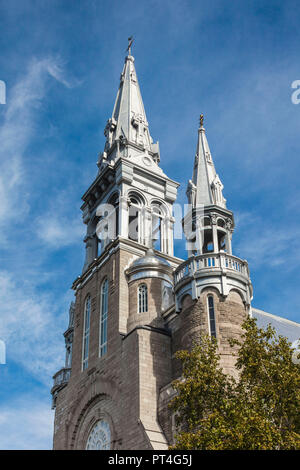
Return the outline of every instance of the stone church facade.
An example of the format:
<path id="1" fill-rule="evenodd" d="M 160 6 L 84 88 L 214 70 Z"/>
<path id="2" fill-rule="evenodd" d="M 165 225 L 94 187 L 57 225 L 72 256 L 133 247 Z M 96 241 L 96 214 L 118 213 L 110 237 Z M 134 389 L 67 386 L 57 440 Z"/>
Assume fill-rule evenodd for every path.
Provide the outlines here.
<path id="1" fill-rule="evenodd" d="M 221 180 L 216 172 L 208 144 L 201 115 L 192 177 L 187 186 L 188 210 L 182 220 L 188 245 L 188 260 L 183 260 L 174 256 L 173 245 L 174 222 L 173 209 L 179 184 L 168 177 L 161 168 L 159 146 L 151 137 L 138 82 L 133 57 L 129 49 L 120 80 L 120 84 L 112 116 L 107 122 L 104 132 L 106 139 L 104 150 L 99 157 L 97 177 L 83 196 L 82 214 L 87 230 L 85 239 L 86 257 L 82 273 L 74 282 L 75 302 L 71 304 L 68 328 L 64 334 L 66 347 L 66 362 L 64 367 L 54 375 L 54 384 L 51 391 L 55 410 L 54 437 L 54 449 L 166 449 L 173 443 L 174 419 L 168 405 L 173 393 L 171 383 L 180 376 L 180 364 L 174 357 L 177 350 L 191 347 L 203 332 L 216 337 L 221 355 L 221 364 L 225 371 L 234 374 L 234 359 L 228 343 L 228 337 L 240 337 L 242 321 L 251 313 L 252 288 L 247 262 L 233 255 L 231 243 L 234 226 L 233 213 L 226 207 Z"/>

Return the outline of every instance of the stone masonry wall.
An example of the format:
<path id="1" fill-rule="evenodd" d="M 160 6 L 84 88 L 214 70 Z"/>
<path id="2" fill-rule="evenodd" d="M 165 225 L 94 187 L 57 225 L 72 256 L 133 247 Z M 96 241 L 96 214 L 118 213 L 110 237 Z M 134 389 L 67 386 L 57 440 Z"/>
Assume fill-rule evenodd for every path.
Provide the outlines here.
<path id="1" fill-rule="evenodd" d="M 183 300 L 181 312 L 171 320 L 168 326 L 172 332 L 172 380 L 180 377 L 182 370 L 181 364 L 179 360 L 175 359 L 175 352 L 181 349 L 190 349 L 194 342 L 198 343 L 201 333 L 207 334 L 209 332 L 207 300 L 208 294 L 213 295 L 214 299 L 215 314 L 218 349 L 220 356 L 220 365 L 225 373 L 229 373 L 235 377 L 238 375 L 235 365 L 235 358 L 236 348 L 231 348 L 228 341 L 229 338 L 241 339 L 242 330 L 241 326 L 243 322 L 247 317 L 248 313 L 240 295 L 236 291 L 231 291 L 227 297 L 222 297 L 216 289 L 207 288 L 203 290 L 200 298 L 196 300 L 192 300 L 188 294 Z M 171 382 L 160 391 L 159 402 L 159 420 L 163 430 L 170 443 L 172 443 L 175 430 L 174 421 L 174 417 L 169 406 L 170 401 L 174 393 Z"/>
<path id="2" fill-rule="evenodd" d="M 170 336 L 146 330 L 134 329 L 128 335 L 127 328 L 129 305 L 128 284 L 124 271 L 134 258 L 133 254 L 124 250 L 118 250 L 98 269 L 76 293 L 74 336 L 71 378 L 67 386 L 59 392 L 56 402 L 54 441 L 54 449 L 85 449 L 87 437 L 93 425 L 98 419 L 106 419 L 110 425 L 113 449 L 152 449 L 151 439 L 160 446 L 165 444 L 157 419 L 158 389 L 171 379 L 170 354 Z M 100 285 L 106 277 L 109 281 L 108 316 L 108 341 L 107 354 L 99 358 Z M 89 356 L 88 368 L 82 372 L 82 347 L 84 311 L 85 300 L 89 294 L 91 298 L 91 310 Z M 161 301 L 161 280 L 154 279 L 149 284 L 149 300 L 151 305 Z"/>

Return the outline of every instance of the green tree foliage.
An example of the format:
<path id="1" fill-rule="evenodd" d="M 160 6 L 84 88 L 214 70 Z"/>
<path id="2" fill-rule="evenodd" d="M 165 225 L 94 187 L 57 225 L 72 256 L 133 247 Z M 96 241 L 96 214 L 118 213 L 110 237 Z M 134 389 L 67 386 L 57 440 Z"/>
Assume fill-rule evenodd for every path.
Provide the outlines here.
<path id="1" fill-rule="evenodd" d="M 202 335 L 200 343 L 190 351 L 179 351 L 176 356 L 182 361 L 183 371 L 181 379 L 172 382 L 176 393 L 170 405 L 176 416 L 177 432 L 174 445 L 170 449 L 205 450 L 244 449 L 251 450 L 300 449 L 300 366 L 292 361 L 293 350 L 286 337 L 278 336 L 270 325 L 266 330 L 258 328 L 254 319 L 247 319 L 243 325 L 243 334 L 241 341 L 231 340 L 229 344 L 236 349 L 236 367 L 239 372 L 238 380 L 224 373 L 219 364 L 220 359 L 215 339 Z"/>

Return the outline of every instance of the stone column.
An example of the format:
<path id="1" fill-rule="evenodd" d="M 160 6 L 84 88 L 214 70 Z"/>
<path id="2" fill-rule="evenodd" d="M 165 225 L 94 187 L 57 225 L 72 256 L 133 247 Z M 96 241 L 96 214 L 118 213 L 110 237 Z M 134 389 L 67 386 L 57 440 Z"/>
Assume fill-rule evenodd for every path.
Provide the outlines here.
<path id="1" fill-rule="evenodd" d="M 201 255 L 202 253 L 203 255 L 203 232 L 201 220 L 199 217 L 196 221 L 196 244 L 197 254 Z"/>
<path id="2" fill-rule="evenodd" d="M 147 247 L 152 248 L 152 208 L 148 206 L 147 206 L 142 209 L 143 214 L 145 233 L 144 242 Z"/>
<path id="3" fill-rule="evenodd" d="M 120 196 L 119 201 L 119 230 L 120 236 L 124 238 L 128 238 L 128 216 L 129 218 L 128 209 L 128 200 L 127 196 Z"/>
<path id="4" fill-rule="evenodd" d="M 164 236 L 166 244 L 166 253 L 171 256 L 173 256 L 174 252 L 174 235 L 173 228 L 175 221 L 174 217 L 167 217 L 166 220 L 165 224 L 166 229 L 166 233 L 164 233 Z"/>
<path id="5" fill-rule="evenodd" d="M 85 260 L 83 268 L 83 272 L 86 270 L 93 260 L 95 258 L 94 253 L 94 245 L 93 238 L 96 238 L 91 235 L 86 235 L 86 238 L 85 236 L 84 241 L 86 245 L 86 253 Z"/>
<path id="6" fill-rule="evenodd" d="M 214 213 L 211 217 L 212 230 L 213 242 L 213 251 L 216 253 L 220 252 L 219 251 L 218 241 L 217 226 L 217 219 Z"/>
<path id="7" fill-rule="evenodd" d="M 227 231 L 226 234 L 226 251 L 230 256 L 232 253 L 232 245 L 231 243 L 232 233 L 231 231 Z"/>
<path id="8" fill-rule="evenodd" d="M 233 231 L 232 225 L 232 221 L 229 219 L 227 219 L 226 224 L 226 250 L 229 255 L 233 254 L 232 253 L 232 243 L 231 243 Z"/>

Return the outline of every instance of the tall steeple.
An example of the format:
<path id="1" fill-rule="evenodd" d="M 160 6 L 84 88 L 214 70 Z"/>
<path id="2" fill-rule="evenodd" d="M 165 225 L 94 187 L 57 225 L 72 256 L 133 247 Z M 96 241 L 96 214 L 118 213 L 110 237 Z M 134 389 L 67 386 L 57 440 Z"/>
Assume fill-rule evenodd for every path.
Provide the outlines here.
<path id="1" fill-rule="evenodd" d="M 232 251 L 232 237 L 234 229 L 234 219 L 232 211 L 226 208 L 226 201 L 222 193 L 223 187 L 214 165 L 205 133 L 203 122 L 203 115 L 201 115 L 198 133 L 198 139 L 192 179 L 188 182 L 187 194 L 189 202 L 189 209 L 184 218 L 184 228 L 189 258 L 175 270 L 175 278 L 174 289 L 177 312 L 183 311 L 186 305 L 185 299 L 188 293 L 193 300 L 197 300 L 201 306 L 194 310 L 197 316 L 191 317 L 190 331 L 186 333 L 186 337 L 192 338 L 196 331 L 195 324 L 201 330 L 208 318 L 209 323 L 208 332 L 218 339 L 223 363 L 222 367 L 234 371 L 234 362 L 227 352 L 227 338 L 228 332 L 234 336 L 242 321 L 251 309 L 252 288 L 247 261 L 235 256 Z M 198 315 L 199 311 L 204 313 L 201 321 Z M 219 305 L 219 313 L 215 315 L 217 309 L 215 305 Z"/>
<path id="2" fill-rule="evenodd" d="M 120 78 L 120 83 L 111 118 L 108 120 L 104 130 L 106 141 L 104 151 L 100 156 L 98 166 L 101 166 L 102 160 L 115 161 L 121 156 L 127 158 L 131 158 L 138 155 L 142 152 L 148 154 L 152 161 L 157 164 L 160 161 L 158 141 L 155 145 L 151 136 L 140 89 L 134 63 L 134 58 L 131 54 L 131 42 L 128 48 L 129 53 L 126 57 L 124 66 Z M 126 146 L 130 144 L 130 153 Z"/>
<path id="3" fill-rule="evenodd" d="M 148 123 L 135 69 L 134 58 L 131 54 L 132 37 L 130 40 L 128 51 L 120 78 L 120 82 L 112 114 L 108 120 L 104 130 L 106 140 L 103 151 L 99 156 L 97 164 L 99 171 L 95 180 L 83 196 L 84 203 L 82 207 L 84 221 L 87 225 L 87 234 L 84 240 L 86 244 L 86 257 L 83 272 L 103 253 L 113 240 L 119 237 L 123 239 L 130 240 L 146 247 L 152 246 L 153 240 L 155 244 L 155 249 L 169 256 L 173 256 L 173 227 L 172 206 L 176 198 L 177 188 L 179 184 L 167 177 L 159 165 L 160 157 L 158 143 L 154 144 L 149 131 Z M 108 205 L 115 208 L 111 212 L 108 224 Z M 108 225 L 112 228 L 108 231 Z"/>
<path id="4" fill-rule="evenodd" d="M 122 136 L 128 140 L 140 144 L 147 148 L 150 148 L 152 140 L 149 133 L 147 119 L 134 64 L 134 57 L 129 55 L 125 58 L 125 62 L 120 79 L 120 83 L 112 115 L 112 120 L 116 121 L 116 127 L 112 137 L 114 138 Z"/>
<path id="5" fill-rule="evenodd" d="M 234 225 L 233 213 L 226 208 L 226 200 L 223 195 L 223 185 L 216 171 L 213 161 L 203 125 L 204 118 L 201 113 L 198 134 L 198 139 L 192 178 L 188 183 L 187 194 L 190 210 L 185 219 L 185 231 L 188 242 L 188 248 L 189 256 L 196 254 L 202 254 L 211 252 L 218 253 L 225 250 L 228 254 L 232 254 L 231 241 Z"/>
<path id="6" fill-rule="evenodd" d="M 200 205 L 204 206 L 215 205 L 226 209 L 226 200 L 223 196 L 222 189 L 223 191 L 223 185 L 215 169 L 213 161 L 203 125 L 203 116 L 201 113 L 200 118 L 200 123 L 198 131 L 198 139 L 193 172 L 192 180 L 189 180 L 187 191 L 187 194 L 189 202 L 194 208 Z"/>

